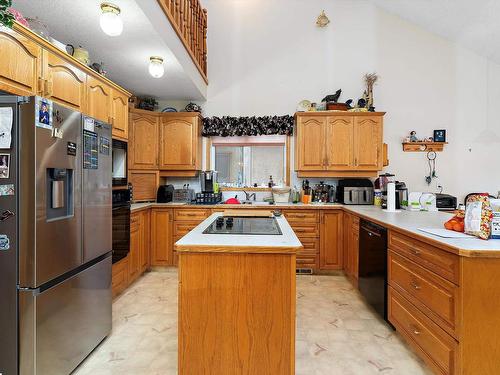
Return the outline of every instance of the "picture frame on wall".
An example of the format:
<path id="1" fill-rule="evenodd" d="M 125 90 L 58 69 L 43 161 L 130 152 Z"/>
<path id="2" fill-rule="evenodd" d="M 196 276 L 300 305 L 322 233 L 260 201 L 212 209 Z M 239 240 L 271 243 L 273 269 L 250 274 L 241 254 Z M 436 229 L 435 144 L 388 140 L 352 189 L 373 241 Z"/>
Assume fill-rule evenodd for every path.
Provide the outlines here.
<path id="1" fill-rule="evenodd" d="M 442 143 L 446 142 L 446 130 L 442 129 L 443 130 L 434 130 L 433 135 L 434 142 L 442 142 Z"/>

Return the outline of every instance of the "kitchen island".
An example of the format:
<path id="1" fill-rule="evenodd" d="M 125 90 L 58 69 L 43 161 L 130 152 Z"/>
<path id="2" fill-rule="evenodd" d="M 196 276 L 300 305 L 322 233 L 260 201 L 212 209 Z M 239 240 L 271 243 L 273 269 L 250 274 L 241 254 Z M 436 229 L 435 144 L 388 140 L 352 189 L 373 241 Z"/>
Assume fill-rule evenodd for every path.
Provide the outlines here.
<path id="1" fill-rule="evenodd" d="M 281 234 L 208 234 L 203 232 L 224 214 L 218 212 L 210 216 L 175 244 L 175 249 L 179 256 L 179 375 L 202 374 L 295 374 L 295 253 L 303 247 L 284 216 L 275 219 Z"/>

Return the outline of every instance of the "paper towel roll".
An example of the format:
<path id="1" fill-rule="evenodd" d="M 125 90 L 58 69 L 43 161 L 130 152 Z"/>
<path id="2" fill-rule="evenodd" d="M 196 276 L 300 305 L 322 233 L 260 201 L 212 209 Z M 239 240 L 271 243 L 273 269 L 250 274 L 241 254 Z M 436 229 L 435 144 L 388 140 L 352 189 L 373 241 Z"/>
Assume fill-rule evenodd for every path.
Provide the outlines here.
<path id="1" fill-rule="evenodd" d="M 396 193 L 395 187 L 395 183 L 390 181 L 387 185 L 387 212 L 395 212 L 396 210 L 396 197 L 395 193 Z"/>

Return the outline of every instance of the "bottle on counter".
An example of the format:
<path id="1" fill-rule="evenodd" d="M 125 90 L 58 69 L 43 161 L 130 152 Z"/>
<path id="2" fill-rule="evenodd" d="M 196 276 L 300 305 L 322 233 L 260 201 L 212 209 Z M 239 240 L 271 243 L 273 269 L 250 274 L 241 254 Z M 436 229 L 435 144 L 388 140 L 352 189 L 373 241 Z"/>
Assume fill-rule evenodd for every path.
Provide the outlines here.
<path id="1" fill-rule="evenodd" d="M 300 192 L 299 190 L 295 185 L 292 191 L 292 201 L 295 205 L 296 204 L 300 202 Z"/>
<path id="2" fill-rule="evenodd" d="M 271 188 L 275 185 L 271 174 L 270 179 L 268 185 L 269 188 Z"/>

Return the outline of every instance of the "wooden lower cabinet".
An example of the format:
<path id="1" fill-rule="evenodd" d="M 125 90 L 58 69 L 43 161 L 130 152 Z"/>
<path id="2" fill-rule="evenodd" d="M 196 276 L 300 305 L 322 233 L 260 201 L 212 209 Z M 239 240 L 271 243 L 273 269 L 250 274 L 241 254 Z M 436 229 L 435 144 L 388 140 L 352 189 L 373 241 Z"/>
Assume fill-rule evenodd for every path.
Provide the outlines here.
<path id="1" fill-rule="evenodd" d="M 389 319 L 401 335 L 436 374 L 451 375 L 500 374 L 500 347 L 498 338 L 500 334 L 500 302 L 498 290 L 500 290 L 500 259 L 460 256 L 437 246 L 394 230 L 389 230 L 388 280 L 389 287 L 388 296 Z"/>
<path id="2" fill-rule="evenodd" d="M 132 213 L 130 220 L 130 248 L 128 256 L 129 270 L 129 281 L 132 282 L 139 276 L 140 272 L 140 254 L 141 238 L 140 217 L 140 213 Z"/>
<path id="3" fill-rule="evenodd" d="M 151 266 L 170 266 L 174 265 L 173 242 L 172 243 L 173 235 L 173 209 L 157 208 L 153 208 L 151 211 Z"/>
<path id="4" fill-rule="evenodd" d="M 357 283 L 359 271 L 359 217 L 348 213 L 344 213 L 343 224 L 344 231 L 343 236 L 344 240 L 343 245 L 343 267 L 345 273 L 353 283 L 357 286 Z"/>
<path id="5" fill-rule="evenodd" d="M 456 374 L 458 359 L 458 342 L 450 336 L 436 324 L 421 312 L 393 288 L 389 286 L 388 299 L 389 319 L 399 332 L 434 371 L 437 374 Z"/>
<path id="6" fill-rule="evenodd" d="M 128 287 L 129 283 L 129 271 L 128 262 L 129 258 L 127 257 L 112 265 L 112 294 L 113 298 L 121 293 Z"/>
<path id="7" fill-rule="evenodd" d="M 320 266 L 319 261 L 319 250 L 320 226 L 319 219 L 320 215 L 318 210 L 298 210 L 288 209 L 283 211 L 284 215 L 297 236 L 303 245 L 303 250 L 297 251 L 296 258 L 296 269 L 305 269 L 315 271 L 319 270 Z"/>
<path id="8" fill-rule="evenodd" d="M 320 213 L 321 217 L 320 242 L 320 269 L 325 270 L 341 270 L 343 266 L 343 254 L 342 250 L 343 240 L 343 226 L 342 222 L 343 214 L 342 210 L 325 210 Z"/>
<path id="9" fill-rule="evenodd" d="M 150 209 L 132 212 L 130 219 L 130 247 L 129 254 L 123 259 L 112 265 L 112 291 L 113 297 L 118 295 L 150 268 Z"/>

